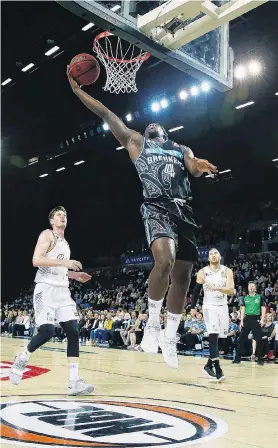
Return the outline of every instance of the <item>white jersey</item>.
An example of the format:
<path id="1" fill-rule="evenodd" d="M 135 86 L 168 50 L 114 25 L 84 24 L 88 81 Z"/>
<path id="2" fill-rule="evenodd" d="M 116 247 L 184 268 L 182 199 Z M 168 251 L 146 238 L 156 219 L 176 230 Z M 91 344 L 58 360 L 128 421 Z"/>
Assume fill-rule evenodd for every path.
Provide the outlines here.
<path id="1" fill-rule="evenodd" d="M 68 268 L 61 266 L 56 267 L 39 267 L 35 279 L 35 283 L 43 283 L 55 286 L 69 287 L 68 272 Z M 70 249 L 68 244 L 66 240 L 53 232 L 55 240 L 55 245 L 50 251 L 46 253 L 46 258 L 56 260 L 58 259 L 63 260 L 70 260 Z"/>
<path id="2" fill-rule="evenodd" d="M 226 287 L 227 283 L 227 268 L 221 265 L 218 271 L 214 271 L 208 266 L 203 268 L 205 284 L 221 287 Z M 227 305 L 227 294 L 224 294 L 218 291 L 211 291 L 204 286 L 203 288 L 204 294 L 203 309 L 207 309 L 211 306 L 222 306 Z"/>

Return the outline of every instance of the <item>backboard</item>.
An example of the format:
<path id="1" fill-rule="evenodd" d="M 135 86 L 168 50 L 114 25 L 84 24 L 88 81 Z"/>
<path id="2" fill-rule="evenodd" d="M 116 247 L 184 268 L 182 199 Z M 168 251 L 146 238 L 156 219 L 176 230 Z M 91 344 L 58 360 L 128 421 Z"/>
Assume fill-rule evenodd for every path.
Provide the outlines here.
<path id="1" fill-rule="evenodd" d="M 239 16 L 267 2 L 268 0 L 224 0 L 218 1 L 198 0 L 138 1 L 129 0 L 119 1 L 85 1 L 59 1 L 57 2 L 75 14 L 105 30 L 110 32 L 150 53 L 156 58 L 200 80 L 209 80 L 214 87 L 221 91 L 225 91 L 233 88 L 233 52 L 229 45 L 229 22 Z"/>

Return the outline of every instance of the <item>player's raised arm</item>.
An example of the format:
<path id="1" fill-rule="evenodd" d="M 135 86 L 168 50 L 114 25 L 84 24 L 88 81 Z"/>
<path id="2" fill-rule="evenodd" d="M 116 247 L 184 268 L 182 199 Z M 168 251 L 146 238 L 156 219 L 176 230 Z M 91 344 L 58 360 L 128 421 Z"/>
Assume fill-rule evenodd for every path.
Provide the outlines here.
<path id="1" fill-rule="evenodd" d="M 206 160 L 204 159 L 199 159 L 195 157 L 192 151 L 189 147 L 183 146 L 182 146 L 184 153 L 184 161 L 187 168 L 191 175 L 195 177 L 199 177 L 204 173 L 212 174 L 217 173 L 217 167 L 212 164 Z"/>
<path id="2" fill-rule="evenodd" d="M 93 112 L 104 120 L 108 124 L 111 131 L 120 144 L 125 147 L 128 151 L 132 160 L 136 159 L 140 153 L 142 148 L 143 138 L 141 134 L 129 128 L 123 123 L 121 119 L 117 116 L 99 101 L 95 99 L 82 90 L 78 84 L 71 75 L 68 66 L 67 73 L 68 79 L 70 84 L 73 91 L 79 98 L 85 106 Z"/>
<path id="3" fill-rule="evenodd" d="M 34 252 L 32 262 L 34 267 L 52 267 L 63 266 L 73 270 L 78 271 L 82 269 L 81 263 L 75 260 L 71 260 L 51 259 L 46 257 L 47 252 L 53 248 L 54 244 L 54 239 L 52 231 L 48 229 L 41 233 L 38 239 Z"/>

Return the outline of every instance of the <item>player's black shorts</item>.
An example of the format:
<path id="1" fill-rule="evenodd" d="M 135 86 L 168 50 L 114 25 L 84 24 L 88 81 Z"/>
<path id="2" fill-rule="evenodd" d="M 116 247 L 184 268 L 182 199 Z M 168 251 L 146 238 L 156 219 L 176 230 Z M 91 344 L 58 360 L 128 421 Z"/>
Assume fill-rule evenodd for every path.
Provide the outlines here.
<path id="1" fill-rule="evenodd" d="M 151 246 L 154 240 L 163 237 L 167 237 L 172 239 L 175 241 L 177 254 L 176 258 L 180 260 L 189 261 L 197 261 L 198 257 L 198 253 L 195 232 L 196 226 L 191 207 L 183 201 L 177 200 L 145 200 L 141 207 L 141 212 L 145 228 L 146 235 L 149 246 Z"/>

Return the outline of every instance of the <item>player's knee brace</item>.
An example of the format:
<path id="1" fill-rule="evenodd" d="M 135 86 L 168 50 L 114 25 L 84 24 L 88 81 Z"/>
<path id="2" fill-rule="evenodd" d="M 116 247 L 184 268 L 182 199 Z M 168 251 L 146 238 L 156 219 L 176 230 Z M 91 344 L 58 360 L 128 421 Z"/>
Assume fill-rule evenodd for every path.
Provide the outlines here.
<path id="1" fill-rule="evenodd" d="M 54 325 L 50 324 L 45 324 L 40 326 L 38 334 L 32 338 L 30 342 L 27 347 L 28 351 L 32 353 L 38 348 L 47 342 L 53 337 L 55 332 L 55 328 Z"/>
<path id="2" fill-rule="evenodd" d="M 62 322 L 61 325 L 63 329 L 66 334 L 68 341 L 67 352 L 67 356 L 70 357 L 79 357 L 79 336 L 78 323 L 76 320 L 72 320 L 67 322 Z"/>
<path id="3" fill-rule="evenodd" d="M 218 342 L 218 334 L 209 334 L 208 340 L 209 338 L 209 343 L 210 359 L 214 359 L 219 357 Z"/>

